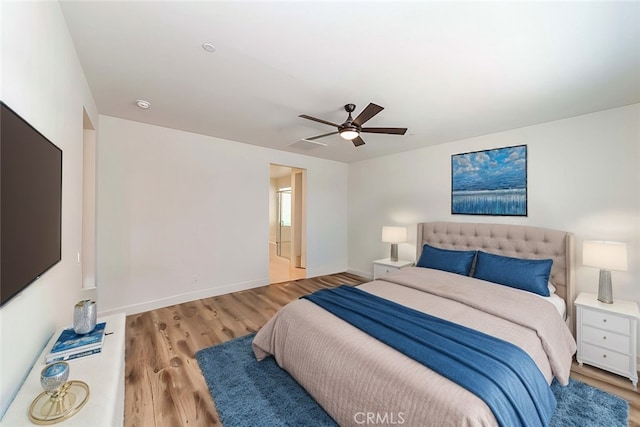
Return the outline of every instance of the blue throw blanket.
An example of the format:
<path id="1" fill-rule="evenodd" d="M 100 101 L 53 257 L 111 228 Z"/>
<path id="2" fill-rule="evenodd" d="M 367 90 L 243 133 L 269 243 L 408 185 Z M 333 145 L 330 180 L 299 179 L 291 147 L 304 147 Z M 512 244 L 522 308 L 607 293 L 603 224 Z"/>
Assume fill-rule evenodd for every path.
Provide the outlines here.
<path id="1" fill-rule="evenodd" d="M 515 345 L 466 327 L 420 312 L 353 287 L 342 286 L 337 288 L 321 290 L 304 297 L 382 342 L 410 357 L 475 394 L 489 406 L 500 426 L 548 426 L 556 405 L 556 400 L 544 377 L 528 354 Z"/>

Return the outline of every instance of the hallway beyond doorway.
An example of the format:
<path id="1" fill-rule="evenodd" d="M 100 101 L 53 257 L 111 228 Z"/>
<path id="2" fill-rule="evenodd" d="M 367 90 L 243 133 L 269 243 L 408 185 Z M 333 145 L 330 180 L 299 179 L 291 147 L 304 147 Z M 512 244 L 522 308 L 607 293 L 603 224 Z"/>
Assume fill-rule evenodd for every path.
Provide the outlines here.
<path id="1" fill-rule="evenodd" d="M 269 283 L 271 284 L 306 278 L 306 270 L 301 268 L 292 267 L 289 259 L 281 257 L 276 254 L 276 242 L 269 242 Z"/>

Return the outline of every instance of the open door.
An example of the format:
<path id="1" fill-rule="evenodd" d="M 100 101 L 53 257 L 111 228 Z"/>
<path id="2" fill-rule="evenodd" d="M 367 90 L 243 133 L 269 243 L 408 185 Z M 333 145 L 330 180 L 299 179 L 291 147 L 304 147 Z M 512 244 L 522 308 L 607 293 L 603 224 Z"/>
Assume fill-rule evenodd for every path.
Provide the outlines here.
<path id="1" fill-rule="evenodd" d="M 306 170 L 298 169 L 293 171 L 292 176 L 292 242 L 292 251 L 291 260 L 294 267 L 301 268 L 306 268 L 306 249 L 305 251 L 306 242 L 305 238 L 306 234 L 306 221 L 304 220 L 306 216 L 305 208 L 306 204 L 306 193 L 305 189 L 306 177 Z"/>

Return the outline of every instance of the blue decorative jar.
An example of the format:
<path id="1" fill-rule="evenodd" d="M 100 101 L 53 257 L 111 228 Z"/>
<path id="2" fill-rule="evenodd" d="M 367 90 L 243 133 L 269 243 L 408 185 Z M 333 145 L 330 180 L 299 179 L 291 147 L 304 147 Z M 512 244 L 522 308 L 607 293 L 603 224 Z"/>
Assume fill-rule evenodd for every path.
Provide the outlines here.
<path id="1" fill-rule="evenodd" d="M 45 391 L 52 392 L 59 389 L 67 381 L 69 374 L 69 365 L 63 361 L 59 361 L 50 364 L 44 367 L 41 372 L 40 379 L 41 385 Z"/>

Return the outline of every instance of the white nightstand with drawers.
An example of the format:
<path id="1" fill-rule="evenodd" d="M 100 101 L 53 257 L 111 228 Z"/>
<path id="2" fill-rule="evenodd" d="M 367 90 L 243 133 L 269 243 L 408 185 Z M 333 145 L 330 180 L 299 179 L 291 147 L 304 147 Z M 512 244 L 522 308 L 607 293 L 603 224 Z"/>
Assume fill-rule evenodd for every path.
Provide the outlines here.
<path id="1" fill-rule="evenodd" d="M 385 258 L 373 262 L 373 278 L 374 280 L 388 274 L 393 271 L 395 271 L 408 266 L 412 266 L 414 263 L 411 261 L 405 261 L 401 260 L 395 261 L 391 261 L 390 258 Z"/>
<path id="2" fill-rule="evenodd" d="M 635 389 L 638 381 L 637 364 L 637 326 L 640 313 L 637 303 L 632 301 L 616 300 L 611 304 L 603 303 L 597 300 L 597 295 L 588 293 L 581 293 L 575 301 L 577 309 L 577 360 L 580 365 L 586 363 L 629 378 Z"/>

